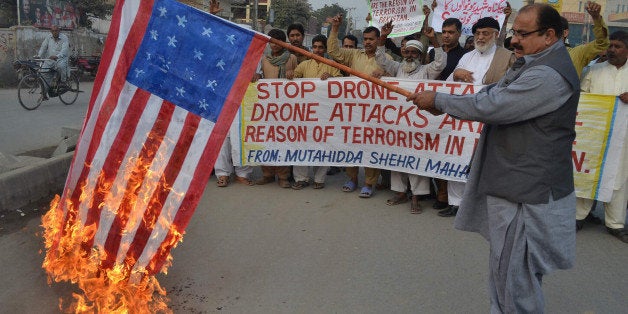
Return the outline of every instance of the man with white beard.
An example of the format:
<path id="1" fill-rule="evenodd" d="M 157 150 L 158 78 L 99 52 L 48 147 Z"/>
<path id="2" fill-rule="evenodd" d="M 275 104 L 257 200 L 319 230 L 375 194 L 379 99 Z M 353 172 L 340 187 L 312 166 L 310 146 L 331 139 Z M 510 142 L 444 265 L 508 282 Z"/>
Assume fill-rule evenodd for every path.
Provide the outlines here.
<path id="1" fill-rule="evenodd" d="M 393 26 L 391 22 L 385 24 L 382 28 L 375 56 L 378 65 L 388 73 L 394 73 L 396 77 L 400 78 L 419 79 L 436 79 L 446 65 L 447 55 L 443 50 L 436 38 L 433 28 L 429 27 L 424 29 L 424 33 L 434 47 L 435 53 L 435 57 L 434 61 L 426 65 L 422 65 L 420 61 L 422 56 L 426 50 L 422 43 L 416 40 L 410 40 L 406 42 L 401 52 L 404 61 L 398 62 L 386 58 L 385 49 L 386 37 L 392 32 Z M 387 200 L 386 204 L 390 206 L 397 205 L 409 201 L 406 191 L 409 182 L 412 194 L 410 210 L 410 214 L 418 214 L 422 213 L 422 209 L 419 203 L 419 195 L 426 195 L 430 193 L 430 179 L 427 177 L 406 173 L 391 171 L 391 190 L 396 192 L 394 197 Z"/>
<path id="2" fill-rule="evenodd" d="M 424 33 L 434 47 L 435 53 L 434 61 L 426 65 L 422 65 L 420 61 L 426 49 L 421 42 L 414 40 L 407 41 L 401 52 L 403 58 L 402 63 L 386 58 L 385 44 L 387 36 L 392 32 L 393 26 L 391 21 L 382 26 L 380 37 L 378 40 L 378 45 L 375 56 L 377 64 L 388 73 L 393 74 L 399 78 L 424 79 L 436 79 L 446 65 L 447 56 L 440 45 L 437 39 L 433 28 L 429 27 L 424 30 Z"/>
<path id="3" fill-rule="evenodd" d="M 496 42 L 499 35 L 500 26 L 497 20 L 490 17 L 485 17 L 478 20 L 472 27 L 475 49 L 463 55 L 454 71 L 447 79 L 447 81 L 457 81 L 482 85 L 486 85 L 496 83 L 502 77 L 515 61 L 515 57 L 512 51 L 496 45 Z M 464 192 L 465 182 L 448 181 L 447 189 L 449 206 L 437 214 L 442 217 L 451 217 L 456 215 Z"/>

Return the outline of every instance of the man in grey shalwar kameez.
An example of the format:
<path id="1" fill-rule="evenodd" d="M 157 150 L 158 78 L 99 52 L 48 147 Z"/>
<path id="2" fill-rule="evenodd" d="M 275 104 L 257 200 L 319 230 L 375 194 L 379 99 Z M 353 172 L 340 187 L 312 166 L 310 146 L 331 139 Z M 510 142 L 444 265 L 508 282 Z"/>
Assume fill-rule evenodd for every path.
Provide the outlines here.
<path id="1" fill-rule="evenodd" d="M 488 240 L 490 245 L 489 272 L 489 289 L 492 313 L 543 313 L 544 301 L 541 285 L 542 276 L 556 269 L 566 269 L 573 266 L 575 258 L 575 199 L 571 155 L 572 144 L 575 137 L 575 120 L 579 94 L 579 79 L 561 38 L 563 30 L 558 12 L 548 5 L 532 4 L 521 9 L 513 25 L 511 42 L 517 56 L 521 56 L 499 82 L 488 86 L 475 94 L 459 96 L 430 92 L 417 93 L 407 98 L 421 108 L 435 113 L 445 112 L 457 118 L 480 121 L 485 123 L 472 163 L 470 175 L 455 223 L 456 229 L 478 232 Z"/>

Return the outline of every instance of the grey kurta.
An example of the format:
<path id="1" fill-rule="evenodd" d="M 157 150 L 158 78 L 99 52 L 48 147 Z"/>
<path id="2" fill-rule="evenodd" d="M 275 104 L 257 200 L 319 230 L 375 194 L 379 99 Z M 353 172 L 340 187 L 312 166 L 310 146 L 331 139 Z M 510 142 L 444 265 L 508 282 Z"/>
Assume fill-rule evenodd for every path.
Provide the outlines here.
<path id="1" fill-rule="evenodd" d="M 486 126 L 511 124 L 535 118 L 556 110 L 564 104 L 571 95 L 572 87 L 560 74 L 548 66 L 540 65 L 530 67 L 508 86 L 500 87 L 502 82 L 511 78 L 511 70 L 498 83 L 487 86 L 475 94 L 462 95 L 436 94 L 436 108 L 457 118 L 485 122 Z M 488 239 L 489 237 L 487 207 L 485 194 L 478 192 L 478 187 L 481 169 L 480 165 L 484 157 L 482 148 L 486 146 L 486 130 L 484 130 L 479 140 L 472 164 L 471 171 L 460 209 L 455 221 L 455 227 L 461 230 L 478 232 Z M 564 47 L 563 43 L 557 43 L 550 48 L 538 54 L 525 56 L 526 64 L 530 64 L 536 59 L 560 47 Z M 517 189 L 517 182 L 512 182 L 512 188 Z"/>
<path id="2" fill-rule="evenodd" d="M 512 67 L 497 84 L 490 85 L 475 94 L 462 96 L 437 94 L 435 101 L 436 108 L 457 118 L 480 121 L 485 123 L 472 163 L 470 175 L 455 223 L 457 229 L 479 233 L 489 241 L 491 248 L 490 271 L 492 300 L 492 310 L 505 311 L 542 311 L 543 297 L 540 288 L 541 276 L 553 270 L 572 267 L 575 259 L 575 195 L 573 191 L 573 175 L 564 168 L 571 169 L 570 151 L 578 97 L 579 83 L 572 64 L 560 60 L 569 58 L 563 43 L 559 41 L 540 53 L 526 56 Z M 487 161 L 487 155 L 494 159 L 498 156 L 506 156 L 500 168 Z M 548 148 L 560 161 L 543 158 Z M 512 167 L 504 169 L 504 164 L 508 165 L 512 160 Z M 560 150 L 554 150 L 551 146 L 561 146 Z M 554 129 L 554 123 L 561 126 Z"/>

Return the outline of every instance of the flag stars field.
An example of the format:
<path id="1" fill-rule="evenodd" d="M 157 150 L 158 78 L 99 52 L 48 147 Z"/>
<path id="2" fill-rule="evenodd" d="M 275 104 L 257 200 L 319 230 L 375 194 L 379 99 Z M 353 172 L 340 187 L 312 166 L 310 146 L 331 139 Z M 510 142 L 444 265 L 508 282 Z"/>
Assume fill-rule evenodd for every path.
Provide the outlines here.
<path id="1" fill-rule="evenodd" d="M 171 97 L 174 104 L 181 106 L 208 119 L 215 118 L 221 107 L 221 102 L 230 99 L 228 92 L 238 75 L 240 67 L 237 66 L 246 55 L 248 44 L 251 40 L 252 32 L 243 32 L 232 24 L 209 15 L 209 19 L 197 10 L 188 10 L 171 0 L 156 0 L 152 13 L 138 51 L 138 57 L 135 58 L 127 75 L 130 83 L 163 97 Z M 205 98 L 206 110 L 200 108 L 202 96 L 208 92 L 213 94 L 211 98 Z M 139 68 L 144 72 L 135 72 Z"/>

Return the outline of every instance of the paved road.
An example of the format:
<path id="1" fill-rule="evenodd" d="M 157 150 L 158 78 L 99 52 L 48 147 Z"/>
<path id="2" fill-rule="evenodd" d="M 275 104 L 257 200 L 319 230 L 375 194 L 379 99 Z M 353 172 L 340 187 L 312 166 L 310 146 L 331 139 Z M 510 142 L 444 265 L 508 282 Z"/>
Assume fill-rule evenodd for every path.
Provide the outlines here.
<path id="1" fill-rule="evenodd" d="M 92 82 L 80 82 L 80 89 L 84 91 L 73 105 L 66 106 L 56 97 L 42 103 L 40 107 L 35 110 L 29 111 L 20 106 L 17 96 L 17 89 L 0 89 L 0 152 L 10 154 L 17 154 L 45 147 L 57 145 L 61 139 L 61 127 L 67 126 L 77 128 L 81 127 L 87 108 L 93 84 Z"/>
<path id="2" fill-rule="evenodd" d="M 429 209 L 421 215 L 410 215 L 407 204 L 391 207 L 383 205 L 390 192 L 379 192 L 370 200 L 359 199 L 356 193 L 348 194 L 338 191 L 343 179 L 338 175 L 329 178 L 328 186 L 322 190 L 305 189 L 300 191 L 281 189 L 277 185 L 248 187 L 237 185 L 217 189 L 212 179 L 189 227 L 183 243 L 174 250 L 174 264 L 167 275 L 159 278 L 172 299 L 170 305 L 177 313 L 488 313 L 486 283 L 488 246 L 484 240 L 475 234 L 457 231 L 452 228 L 452 219 L 438 217 L 435 210 Z M 576 268 L 547 276 L 544 281 L 548 313 L 627 313 L 628 250 L 625 244 L 609 236 L 601 226 L 588 226 L 578 234 Z M 0 234 L 0 313 L 56 313 L 58 297 L 69 298 L 73 289 L 67 284 L 48 285 L 41 264 L 38 212 L 24 207 L 25 216 L 10 223 L 21 226 Z M 7 223 L 0 218 L 0 225 Z"/>
<path id="3" fill-rule="evenodd" d="M 438 217 L 435 210 L 428 209 L 421 215 L 411 215 L 407 204 L 391 207 L 384 205 L 391 192 L 377 192 L 372 200 L 359 199 L 356 193 L 347 194 L 339 190 L 344 178 L 339 174 L 328 178 L 327 188 L 320 190 L 306 189 L 299 191 L 281 189 L 275 185 L 247 187 L 240 185 L 217 189 L 212 177 L 183 241 L 174 252 L 174 264 L 160 280 L 172 299 L 170 304 L 175 313 L 488 313 L 486 285 L 488 245 L 479 235 L 453 230 L 451 218 Z M 566 271 L 559 271 L 545 278 L 544 283 L 548 313 L 627 313 L 628 250 L 626 245 L 607 234 L 602 226 L 587 225 L 578 235 L 576 268 Z M 56 313 L 58 297 L 70 298 L 74 287 L 67 284 L 46 285 L 46 276 L 41 268 L 39 216 L 46 208 L 33 205 L 18 212 L 0 214 L 0 313 Z M 86 94 L 79 104 L 69 107 L 50 101 L 34 112 L 25 112 L 17 103 L 10 103 L 10 90 L 0 90 L 2 137 L 2 149 L 19 152 L 56 142 L 39 138 L 57 132 L 55 126 L 72 122 L 80 124 L 86 105 Z M 17 127 L 28 130 L 22 133 L 12 130 Z"/>

